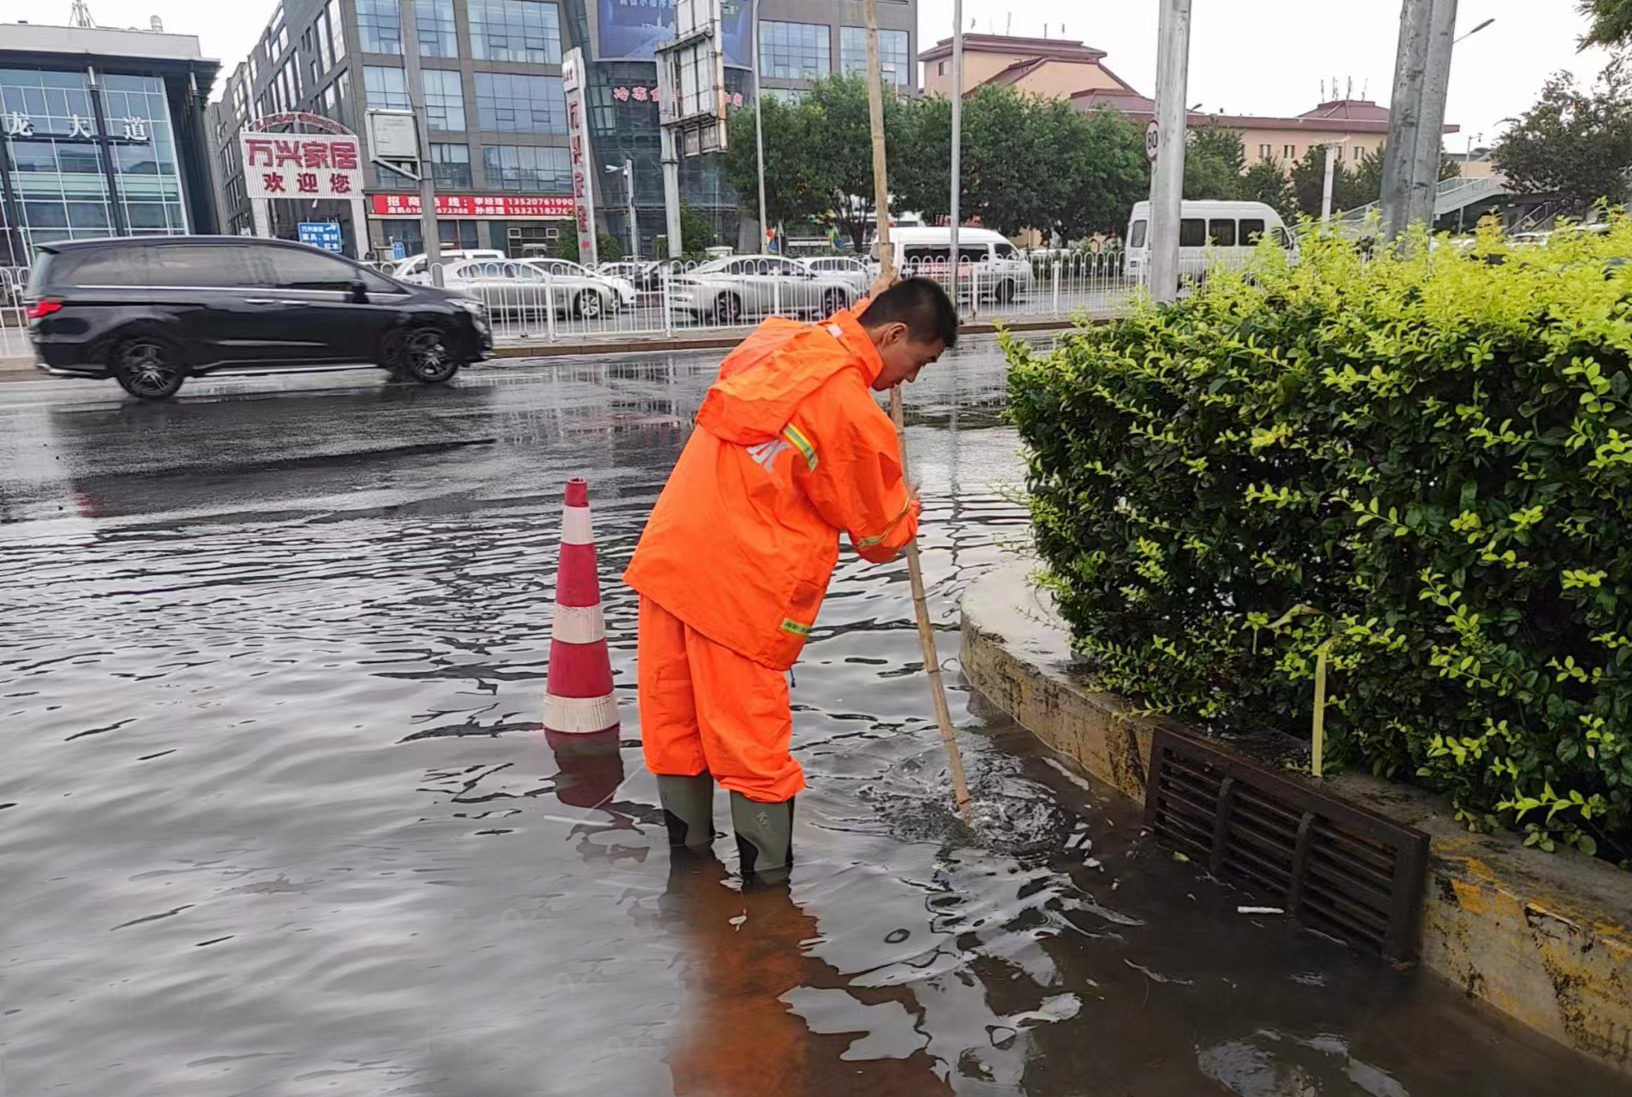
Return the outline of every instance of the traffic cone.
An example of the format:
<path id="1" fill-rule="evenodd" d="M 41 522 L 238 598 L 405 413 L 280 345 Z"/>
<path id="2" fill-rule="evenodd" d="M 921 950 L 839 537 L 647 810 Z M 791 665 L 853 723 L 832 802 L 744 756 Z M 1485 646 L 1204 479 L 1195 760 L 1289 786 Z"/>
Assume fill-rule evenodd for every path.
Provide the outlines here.
<path id="1" fill-rule="evenodd" d="M 603 620 L 586 480 L 575 478 L 567 481 L 545 703 L 544 729 L 550 734 L 587 735 L 616 729 L 619 721 Z"/>

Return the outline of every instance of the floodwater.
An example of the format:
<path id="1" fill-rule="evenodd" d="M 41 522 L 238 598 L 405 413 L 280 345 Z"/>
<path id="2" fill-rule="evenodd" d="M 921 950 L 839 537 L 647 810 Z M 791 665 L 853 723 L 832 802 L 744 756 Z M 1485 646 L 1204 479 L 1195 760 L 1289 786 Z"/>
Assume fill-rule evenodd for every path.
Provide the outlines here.
<path id="1" fill-rule="evenodd" d="M 1139 837 L 1136 810 L 1075 777 L 963 690 L 956 674 L 956 597 L 970 579 L 1023 541 L 1015 434 L 1000 423 L 1002 367 L 990 341 L 958 352 L 910 392 L 911 444 L 926 501 L 924 553 L 954 711 L 984 821 L 973 835 L 957 825 L 921 668 L 904 564 L 873 568 L 847 554 L 795 679 L 796 747 L 813 787 L 799 799 L 792 889 L 741 891 L 728 839 L 713 859 L 672 862 L 640 755 L 633 672 L 635 604 L 617 579 L 714 366 L 714 355 L 650 356 L 475 370 L 444 391 L 385 385 L 371 373 L 197 384 L 168 406 L 124 404 L 110 384 L 0 385 L 0 864 L 0 1094 L 524 1096 L 1017 1094 L 1106 1097 L 1625 1094 L 1626 1083 L 1486 1012 L 1431 976 L 1391 968 L 1236 905 L 1250 902 Z M 553 745 L 539 732 L 562 486 L 572 474 L 590 479 L 622 729 L 608 741 Z"/>

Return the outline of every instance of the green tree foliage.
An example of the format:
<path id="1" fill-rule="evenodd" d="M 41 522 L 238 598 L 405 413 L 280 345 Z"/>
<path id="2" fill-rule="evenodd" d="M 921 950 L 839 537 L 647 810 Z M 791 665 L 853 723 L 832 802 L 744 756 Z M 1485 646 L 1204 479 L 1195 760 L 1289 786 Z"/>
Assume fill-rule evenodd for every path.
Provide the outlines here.
<path id="1" fill-rule="evenodd" d="M 1594 88 L 1582 90 L 1569 73 L 1560 73 L 1548 80 L 1537 103 L 1504 133 L 1493 149 L 1494 164 L 1520 193 L 1556 193 L 1578 210 L 1584 210 L 1602 197 L 1619 204 L 1626 196 L 1628 171 L 1632 166 L 1632 83 L 1628 82 L 1624 57 L 1609 65 Z"/>
<path id="2" fill-rule="evenodd" d="M 1307 238 L 1295 265 L 1267 247 L 1251 271 L 1219 272 L 1187 300 L 1067 336 L 1046 356 L 1008 341 L 1010 413 L 1029 449 L 1028 488 L 1037 548 L 1078 646 L 1105 687 L 1219 731 L 1301 730 L 1311 725 L 1316 664 L 1327 661 L 1329 757 L 1446 793 L 1468 826 L 1511 825 L 1545 848 L 1560 839 L 1616 860 L 1632 858 L 1632 546 L 1632 389 L 1624 318 L 1632 292 L 1632 222 L 1615 217 L 1607 234 L 1558 234 L 1544 247 L 1509 248 L 1493 227 L 1467 252 L 1415 244 L 1364 255 L 1339 238 Z"/>
<path id="3" fill-rule="evenodd" d="M 811 154 L 810 124 L 815 113 L 768 96 L 763 105 L 764 123 L 766 210 L 770 223 L 802 222 L 823 216 L 831 205 L 836 181 L 827 161 Z M 733 112 L 729 119 L 725 168 L 727 180 L 741 197 L 742 212 L 758 220 L 755 106 Z"/>
<path id="4" fill-rule="evenodd" d="M 1238 196 L 1244 200 L 1257 201 L 1270 205 L 1289 223 L 1295 219 L 1297 212 L 1291 185 L 1283 165 L 1274 159 L 1257 161 L 1240 178 L 1238 184 Z"/>
<path id="5" fill-rule="evenodd" d="M 1189 129 L 1187 136 L 1184 171 L 1183 198 L 1188 199 L 1209 199 L 1226 200 L 1241 197 L 1241 180 L 1245 159 L 1241 136 L 1238 132 L 1213 125 Z"/>
<path id="6" fill-rule="evenodd" d="M 714 220 L 682 199 L 680 214 L 680 222 L 682 246 L 685 255 L 689 258 L 700 258 L 707 247 L 716 246 L 719 242 Z"/>
<path id="7" fill-rule="evenodd" d="M 1580 41 L 1581 48 L 1596 45 L 1614 47 L 1632 41 L 1632 0 L 1578 0 L 1579 11 L 1590 20 L 1588 32 Z"/>
<path id="8" fill-rule="evenodd" d="M 582 262 L 576 230 L 564 230 L 558 236 L 553 249 L 555 257 L 574 262 Z M 602 232 L 597 234 L 598 258 L 600 262 L 613 262 L 621 260 L 624 256 L 624 244 L 611 234 Z"/>

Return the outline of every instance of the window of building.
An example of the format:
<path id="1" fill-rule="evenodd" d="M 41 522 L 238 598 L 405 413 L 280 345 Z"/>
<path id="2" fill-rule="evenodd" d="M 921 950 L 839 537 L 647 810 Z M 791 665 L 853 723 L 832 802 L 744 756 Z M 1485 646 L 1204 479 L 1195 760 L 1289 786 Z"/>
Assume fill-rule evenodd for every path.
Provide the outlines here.
<path id="1" fill-rule="evenodd" d="M 458 42 L 453 0 L 420 0 L 415 7 L 420 56 L 455 58 L 459 56 Z"/>
<path id="2" fill-rule="evenodd" d="M 1180 224 L 1180 236 L 1179 243 L 1180 247 L 1203 247 L 1206 243 L 1206 220 L 1199 218 L 1183 218 Z"/>
<path id="3" fill-rule="evenodd" d="M 564 134 L 567 130 L 564 90 L 559 76 L 536 76 L 477 72 L 474 77 L 479 124 L 483 131 L 500 132 Z"/>
<path id="4" fill-rule="evenodd" d="M 461 74 L 456 71 L 427 69 L 423 71 L 427 125 L 432 130 L 462 132 L 466 127 L 465 101 Z"/>
<path id="5" fill-rule="evenodd" d="M 763 88 L 762 94 L 771 99 L 775 99 L 786 105 L 797 105 L 806 95 L 805 89 L 793 89 Z"/>
<path id="6" fill-rule="evenodd" d="M 938 63 L 937 71 L 938 75 L 945 76 L 948 72 L 948 61 L 943 60 Z"/>
<path id="7" fill-rule="evenodd" d="M 407 219 L 384 219 L 381 223 L 387 249 L 394 243 L 401 242 L 407 255 L 423 254 L 424 250 L 420 218 Z M 455 220 L 438 219 L 439 241 L 444 249 L 472 249 L 478 247 L 477 222 L 473 220 Z"/>
<path id="8" fill-rule="evenodd" d="M 470 147 L 464 144 L 431 143 L 430 148 L 434 183 L 439 189 L 468 190 L 472 188 Z"/>
<path id="9" fill-rule="evenodd" d="M 560 64 L 562 57 L 559 8 L 557 4 L 530 0 L 470 0 L 469 13 L 472 54 L 477 59 L 548 64 Z"/>
<path id="10" fill-rule="evenodd" d="M 319 12 L 314 24 L 314 36 L 317 50 L 319 71 L 326 74 L 332 66 L 334 58 L 333 52 L 332 39 L 329 28 L 328 16 L 326 12 Z"/>
<path id="11" fill-rule="evenodd" d="M 364 71 L 365 92 L 368 106 L 375 109 L 410 110 L 411 106 L 403 69 L 381 66 L 365 66 Z"/>
<path id="12" fill-rule="evenodd" d="M 526 193 L 571 194 L 570 153 L 563 147 L 497 146 L 483 146 L 482 155 L 488 190 Z"/>
<path id="13" fill-rule="evenodd" d="M 326 12 L 327 16 L 327 21 L 332 37 L 333 58 L 336 63 L 347 56 L 346 36 L 343 21 L 343 15 L 340 6 L 340 0 L 328 0 Z"/>
<path id="14" fill-rule="evenodd" d="M 252 84 L 258 79 L 258 67 L 257 54 L 259 51 L 259 45 L 252 49 L 249 56 L 249 73 L 250 83 Z"/>
<path id="15" fill-rule="evenodd" d="M 1272 145 L 1268 144 L 1260 144 L 1258 147 L 1258 156 L 1259 160 L 1268 160 L 1272 158 Z"/>
<path id="16" fill-rule="evenodd" d="M 1295 145 L 1288 144 L 1283 146 L 1282 153 L 1284 159 L 1291 161 L 1296 159 L 1296 149 Z"/>
<path id="17" fill-rule="evenodd" d="M 760 27 L 761 75 L 772 78 L 816 80 L 829 75 L 832 70 L 830 54 L 830 29 L 827 25 L 771 21 L 762 21 Z"/>
<path id="18" fill-rule="evenodd" d="M 359 48 L 364 52 L 401 55 L 403 49 L 400 18 L 397 0 L 355 0 L 356 8 Z"/>
<path id="19" fill-rule="evenodd" d="M 912 84 L 909 56 L 909 34 L 903 30 L 880 30 L 878 35 L 880 67 L 885 85 L 906 87 Z M 866 76 L 867 32 L 864 27 L 843 26 L 841 30 L 841 65 L 844 76 Z"/>

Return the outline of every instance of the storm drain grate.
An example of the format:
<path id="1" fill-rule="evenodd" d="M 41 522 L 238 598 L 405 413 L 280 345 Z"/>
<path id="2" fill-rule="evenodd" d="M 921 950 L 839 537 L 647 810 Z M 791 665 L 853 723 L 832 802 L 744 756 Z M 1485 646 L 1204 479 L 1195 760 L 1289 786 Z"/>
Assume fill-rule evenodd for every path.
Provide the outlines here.
<path id="1" fill-rule="evenodd" d="M 1232 880 L 1273 900 L 1305 925 L 1400 962 L 1415 960 L 1418 915 L 1426 861 L 1427 836 L 1390 822 L 1188 736 L 1159 729 L 1153 738 L 1144 823 L 1163 841 L 1209 867 L 1215 876 Z"/>

